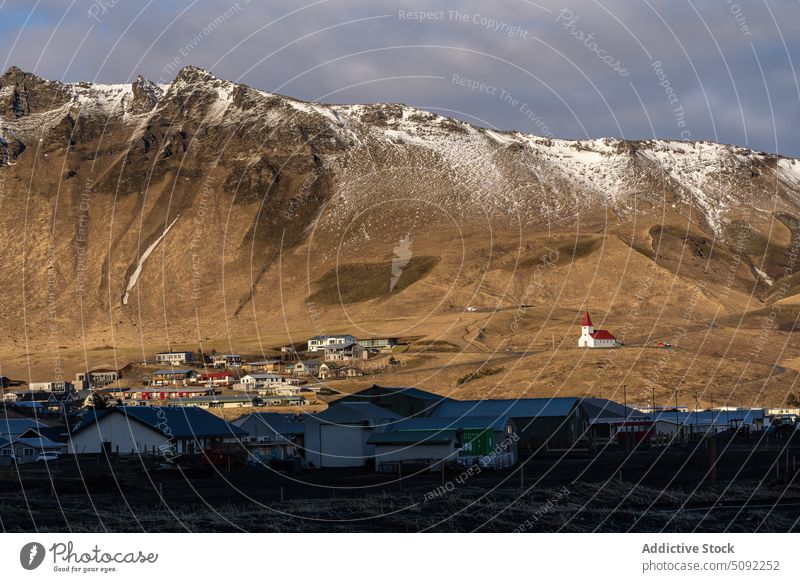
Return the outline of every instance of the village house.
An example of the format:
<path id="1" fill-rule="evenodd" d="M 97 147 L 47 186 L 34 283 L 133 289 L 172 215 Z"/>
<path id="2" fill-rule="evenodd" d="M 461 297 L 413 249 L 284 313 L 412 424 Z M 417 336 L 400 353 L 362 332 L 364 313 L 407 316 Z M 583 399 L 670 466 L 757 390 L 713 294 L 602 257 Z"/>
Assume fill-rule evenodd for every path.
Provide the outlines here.
<path id="1" fill-rule="evenodd" d="M 42 452 L 53 452 L 60 453 L 65 451 L 66 426 L 57 426 L 51 427 L 32 419 L 13 419 L 5 418 L 0 420 L 0 465 L 8 464 L 12 459 L 19 463 L 34 462 Z"/>
<path id="2" fill-rule="evenodd" d="M 295 376 L 309 376 L 318 377 L 320 366 L 322 362 L 321 360 L 301 360 L 293 364 L 289 365 L 288 370 Z"/>
<path id="3" fill-rule="evenodd" d="M 180 365 L 193 364 L 195 360 L 195 354 L 190 351 L 177 351 L 173 352 L 160 352 L 156 354 L 155 360 L 157 364 Z"/>
<path id="4" fill-rule="evenodd" d="M 216 355 L 212 356 L 212 366 L 220 368 L 237 368 L 242 366 L 244 362 L 243 356 L 236 354 L 224 354 L 222 355 Z"/>
<path id="5" fill-rule="evenodd" d="M 71 382 L 60 380 L 59 381 L 41 382 L 31 382 L 28 386 L 29 390 L 35 392 L 40 391 L 58 393 L 72 392 L 76 387 Z"/>
<path id="6" fill-rule="evenodd" d="M 67 448 L 68 454 L 88 454 L 109 453 L 172 456 L 186 454 L 198 454 L 210 449 L 224 445 L 237 443 L 246 433 L 241 429 L 204 410 L 188 407 L 127 407 L 119 406 L 100 410 L 91 410 L 86 413 L 69 437 Z"/>
<path id="7" fill-rule="evenodd" d="M 263 360 L 259 361 L 245 362 L 242 366 L 243 371 L 255 373 L 281 373 L 286 371 L 286 362 L 281 359 L 275 358 L 273 359 Z"/>
<path id="8" fill-rule="evenodd" d="M 398 345 L 398 338 L 386 337 L 374 337 L 370 338 L 358 339 L 357 342 L 360 346 L 366 349 L 384 351 L 391 351 L 391 349 Z"/>
<path id="9" fill-rule="evenodd" d="M 73 413 L 82 408 L 90 391 L 71 391 L 66 392 L 51 392 L 46 404 L 46 410 L 51 413 L 60 415 Z"/>
<path id="10" fill-rule="evenodd" d="M 209 372 L 200 374 L 197 379 L 198 383 L 209 386 L 231 386 L 236 382 L 236 377 L 232 372 L 226 371 L 221 372 Z"/>
<path id="11" fill-rule="evenodd" d="M 308 341 L 307 352 L 313 352 L 322 351 L 331 346 L 356 343 L 356 337 L 348 334 L 343 335 L 320 335 L 312 337 Z"/>
<path id="12" fill-rule="evenodd" d="M 85 400 L 89 393 L 88 391 L 53 392 L 45 391 L 33 391 L 29 390 L 3 394 L 3 401 L 25 411 L 46 415 L 56 415 L 71 414 L 83 407 Z"/>
<path id="13" fill-rule="evenodd" d="M 278 461 L 284 461 L 302 456 L 305 427 L 300 416 L 287 414 L 258 412 L 247 415 L 236 420 L 233 424 L 246 432 L 247 436 L 243 437 L 242 441 L 247 449 L 252 461 L 261 464 L 268 464 Z"/>
<path id="14" fill-rule="evenodd" d="M 46 428 L 47 425 L 35 419 L 21 418 L 9 418 L 0 416 L 0 436 L 8 440 L 21 435 L 27 431 L 33 429 L 33 430 Z"/>
<path id="15" fill-rule="evenodd" d="M 335 362 L 323 362 L 320 366 L 318 376 L 320 380 L 333 380 L 341 377 L 341 370 L 346 366 Z"/>
<path id="16" fill-rule="evenodd" d="M 190 369 L 165 369 L 153 372 L 149 377 L 147 383 L 151 386 L 187 386 L 196 383 L 199 374 L 196 370 Z"/>
<path id="17" fill-rule="evenodd" d="M 305 415 L 305 436 L 306 460 L 316 468 L 333 467 L 360 467 L 374 462 L 375 446 L 367 441 L 375 431 L 400 418 L 392 412 L 368 403 L 335 403 L 322 413 Z"/>
<path id="18" fill-rule="evenodd" d="M 345 361 L 357 359 L 366 359 L 369 354 L 367 350 L 355 342 L 350 343 L 334 344 L 324 347 L 324 359 L 327 361 Z"/>
<path id="19" fill-rule="evenodd" d="M 185 407 L 193 407 L 211 409 L 242 408 L 245 407 L 264 406 L 264 404 L 259 396 L 252 394 L 243 393 L 241 394 L 229 394 L 202 396 L 182 400 L 179 405 Z"/>
<path id="20" fill-rule="evenodd" d="M 718 408 L 720 409 L 688 411 L 661 410 L 644 415 L 647 419 L 654 422 L 665 421 L 673 424 L 680 440 L 698 439 L 710 434 L 742 430 L 748 432 L 762 431 L 769 426 L 769 421 L 766 416 L 764 408 Z"/>
<path id="21" fill-rule="evenodd" d="M 92 370 L 76 374 L 75 383 L 83 389 L 98 388 L 111 384 L 117 381 L 121 378 L 121 374 L 116 370 L 108 368 L 97 368 Z"/>
<path id="22" fill-rule="evenodd" d="M 277 374 L 261 373 L 253 373 L 242 376 L 239 385 L 245 389 L 248 387 L 279 386 L 286 385 L 295 386 L 299 386 L 301 381 L 295 378 L 288 378 Z"/>
<path id="23" fill-rule="evenodd" d="M 12 458 L 18 463 L 26 463 L 35 462 L 40 455 L 48 453 L 60 454 L 66 452 L 66 444 L 59 442 L 55 442 L 38 434 L 22 435 L 9 440 L 0 437 L 0 456 Z"/>
<path id="24" fill-rule="evenodd" d="M 123 400 L 135 400 L 144 401 L 153 400 L 158 401 L 182 399 L 213 395 L 215 391 L 214 387 L 205 386 L 168 387 L 154 388 L 149 387 L 141 388 L 132 388 L 124 392 Z"/>
<path id="25" fill-rule="evenodd" d="M 612 334 L 607 330 L 595 330 L 592 323 L 588 310 L 584 316 L 581 328 L 581 335 L 578 341 L 578 346 L 588 348 L 616 348 L 622 345 L 620 341 Z"/>
<path id="26" fill-rule="evenodd" d="M 258 406 L 270 407 L 271 406 L 301 406 L 307 403 L 304 397 L 299 395 L 292 395 L 288 396 L 284 395 L 268 395 L 259 397 Z"/>
<path id="27" fill-rule="evenodd" d="M 361 376 L 363 376 L 363 371 L 355 367 L 335 362 L 323 362 L 320 366 L 318 376 L 320 380 L 330 380 L 350 378 Z"/>
<path id="28" fill-rule="evenodd" d="M 249 394 L 257 394 L 260 396 L 272 395 L 283 396 L 290 396 L 299 394 L 302 381 L 296 378 L 288 378 L 274 374 L 249 374 L 242 377 L 241 381 L 233 389 L 245 391 Z"/>

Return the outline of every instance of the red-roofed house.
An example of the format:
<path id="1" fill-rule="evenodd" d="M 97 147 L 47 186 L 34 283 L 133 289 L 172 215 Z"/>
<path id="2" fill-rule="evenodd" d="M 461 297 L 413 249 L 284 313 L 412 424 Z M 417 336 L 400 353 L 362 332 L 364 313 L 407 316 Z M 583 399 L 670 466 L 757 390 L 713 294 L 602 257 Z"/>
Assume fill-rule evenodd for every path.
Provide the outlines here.
<path id="1" fill-rule="evenodd" d="M 582 332 L 578 342 L 579 347 L 594 348 L 615 348 L 621 345 L 617 338 L 607 330 L 594 330 L 594 329 L 588 310 L 584 316 L 582 323 Z"/>

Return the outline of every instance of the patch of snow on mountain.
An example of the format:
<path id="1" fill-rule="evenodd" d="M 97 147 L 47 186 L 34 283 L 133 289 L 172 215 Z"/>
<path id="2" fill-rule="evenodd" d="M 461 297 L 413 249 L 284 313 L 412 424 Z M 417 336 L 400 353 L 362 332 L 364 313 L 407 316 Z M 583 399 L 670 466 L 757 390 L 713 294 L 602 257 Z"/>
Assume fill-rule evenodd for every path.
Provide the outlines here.
<path id="1" fill-rule="evenodd" d="M 136 268 L 130 278 L 122 301 L 123 305 L 127 305 L 128 303 L 130 292 L 136 284 L 143 268 L 144 263 L 158 245 L 166 236 L 172 227 L 177 221 L 180 215 L 178 215 L 165 229 L 161 235 L 145 250 L 139 260 Z"/>

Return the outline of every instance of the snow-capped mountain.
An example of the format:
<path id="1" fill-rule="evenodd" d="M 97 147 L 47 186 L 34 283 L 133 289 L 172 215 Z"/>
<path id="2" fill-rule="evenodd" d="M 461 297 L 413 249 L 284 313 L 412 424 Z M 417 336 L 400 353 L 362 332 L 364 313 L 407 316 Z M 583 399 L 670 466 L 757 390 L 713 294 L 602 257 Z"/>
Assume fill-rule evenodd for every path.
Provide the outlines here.
<path id="1" fill-rule="evenodd" d="M 515 274 L 493 275 L 494 262 L 508 269 L 509 253 L 520 251 L 514 274 L 535 258 L 544 236 L 571 240 L 572 267 L 597 250 L 594 243 L 613 240 L 640 258 L 688 280 L 700 275 L 673 263 L 690 247 L 699 273 L 713 271 L 720 286 L 744 231 L 749 234 L 745 261 L 733 269 L 739 292 L 760 289 L 762 300 L 785 273 L 787 253 L 800 223 L 800 163 L 794 159 L 719 143 L 608 139 L 563 140 L 484 128 L 400 104 L 334 105 L 304 102 L 219 79 L 200 69 L 188 66 L 167 86 L 138 78 L 133 84 L 109 85 L 48 81 L 12 67 L 0 79 L 0 179 L 6 233 L 15 232 L 3 258 L 4 293 L 26 297 L 29 305 L 11 308 L 6 331 L 19 331 L 23 313 L 35 306 L 78 333 L 74 306 L 82 301 L 88 306 L 82 327 L 102 331 L 110 322 L 128 333 L 162 333 L 163 318 L 142 317 L 142 310 L 167 311 L 182 331 L 191 330 L 197 313 L 185 299 L 202 297 L 205 318 L 259 318 L 280 303 L 293 303 L 295 311 L 321 292 L 336 265 L 381 263 L 406 236 L 415 257 L 428 257 L 409 285 L 398 284 L 387 299 L 368 295 L 340 303 L 395 305 L 405 300 L 424 309 L 443 292 L 464 293 L 462 275 L 477 285 L 458 305 L 475 295 L 513 304 L 525 291 Z M 569 295 L 579 304 L 582 290 Z M 710 256 L 697 250 L 710 244 Z M 459 241 L 451 249 L 443 241 Z"/>

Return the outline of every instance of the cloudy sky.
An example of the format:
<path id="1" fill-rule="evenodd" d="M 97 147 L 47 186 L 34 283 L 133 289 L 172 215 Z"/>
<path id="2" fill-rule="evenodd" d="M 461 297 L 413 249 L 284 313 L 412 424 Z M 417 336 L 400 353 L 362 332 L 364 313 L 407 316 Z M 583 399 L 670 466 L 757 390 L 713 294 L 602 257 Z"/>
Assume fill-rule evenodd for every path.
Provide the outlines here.
<path id="1" fill-rule="evenodd" d="M 183 65 L 200 66 L 220 77 L 308 100 L 331 102 L 404 102 L 486 126 L 570 138 L 615 136 L 636 139 L 655 137 L 720 141 L 800 157 L 800 90 L 795 66 L 800 67 L 800 3 L 796 0 L 617 0 L 560 2 L 521 0 L 432 0 L 428 1 L 276 0 L 262 1 L 76 0 L 60 2 L 0 0 L 0 41 L 5 69 L 14 65 L 48 78 L 68 81 L 129 82 L 139 73 L 155 81 L 170 82 Z"/>

